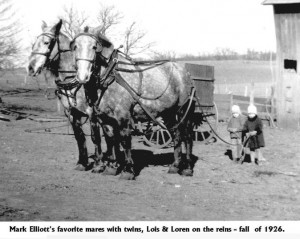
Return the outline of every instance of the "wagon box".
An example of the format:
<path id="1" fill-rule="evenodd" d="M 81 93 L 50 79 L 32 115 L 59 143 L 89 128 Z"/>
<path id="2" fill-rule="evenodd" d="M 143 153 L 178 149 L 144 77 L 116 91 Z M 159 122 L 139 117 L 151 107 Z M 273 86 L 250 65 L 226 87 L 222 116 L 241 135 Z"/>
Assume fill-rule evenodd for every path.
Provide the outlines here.
<path id="1" fill-rule="evenodd" d="M 214 101 L 214 83 L 215 79 L 214 76 L 214 66 L 186 63 L 185 67 L 191 79 L 196 91 L 195 93 L 196 101 L 194 117 L 194 121 L 195 125 L 194 129 L 195 133 L 195 140 L 209 142 L 214 135 L 214 133 L 212 129 L 216 130 L 218 123 L 218 114 L 216 105 Z"/>
<path id="2" fill-rule="evenodd" d="M 196 96 L 198 99 L 198 107 L 213 107 L 214 105 L 214 80 L 215 82 L 214 75 L 214 67 L 212 66 L 187 63 L 185 65 L 186 70 L 190 73 L 190 77 L 193 81 L 193 84 L 196 90 Z"/>

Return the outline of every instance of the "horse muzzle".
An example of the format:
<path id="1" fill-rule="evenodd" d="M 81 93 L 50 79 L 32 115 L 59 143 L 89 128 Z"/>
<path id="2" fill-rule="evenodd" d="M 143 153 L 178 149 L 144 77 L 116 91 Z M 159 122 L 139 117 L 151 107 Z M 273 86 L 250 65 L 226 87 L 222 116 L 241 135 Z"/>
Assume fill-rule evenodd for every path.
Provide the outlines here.
<path id="1" fill-rule="evenodd" d="M 76 79 L 80 84 L 86 84 L 90 79 L 90 74 L 84 73 L 86 74 L 82 74 L 78 73 L 77 72 Z"/>
<path id="2" fill-rule="evenodd" d="M 27 70 L 29 76 L 33 76 L 34 77 L 41 73 L 43 66 L 35 67 L 31 64 L 29 64 Z"/>

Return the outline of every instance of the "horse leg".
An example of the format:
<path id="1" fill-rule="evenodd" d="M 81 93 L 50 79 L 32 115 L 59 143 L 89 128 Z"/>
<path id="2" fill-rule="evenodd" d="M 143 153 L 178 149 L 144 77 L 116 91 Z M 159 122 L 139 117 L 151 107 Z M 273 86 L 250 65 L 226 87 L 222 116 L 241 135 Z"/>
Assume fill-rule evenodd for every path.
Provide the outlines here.
<path id="1" fill-rule="evenodd" d="M 193 138 L 193 125 L 192 120 L 188 119 L 186 126 L 184 127 L 185 129 L 185 141 L 184 139 L 186 150 L 186 158 L 185 167 L 182 171 L 181 174 L 184 176 L 193 176 L 193 165 L 192 156 Z"/>
<path id="2" fill-rule="evenodd" d="M 71 110 L 70 114 L 72 119 L 71 122 L 71 123 L 75 138 L 76 139 L 79 151 L 79 159 L 76 166 L 75 170 L 81 171 L 85 171 L 89 169 L 88 157 L 88 153 L 86 143 L 86 139 L 84 133 L 82 129 L 81 121 L 81 117 L 73 110 Z"/>
<path id="3" fill-rule="evenodd" d="M 167 173 L 174 174 L 178 173 L 181 160 L 182 154 L 182 149 L 181 145 L 182 141 L 182 135 L 181 131 L 178 126 L 176 130 L 175 129 L 174 142 L 174 161 L 170 166 L 168 171 L 169 172 Z"/>
<path id="4" fill-rule="evenodd" d="M 135 179 L 134 167 L 134 163 L 132 158 L 132 154 L 131 150 L 132 146 L 132 140 L 131 131 L 129 127 L 129 122 L 128 122 L 125 127 L 120 130 L 120 133 L 121 143 L 124 150 L 125 157 L 124 166 L 120 179 L 132 180 Z"/>
<path id="5" fill-rule="evenodd" d="M 104 171 L 105 170 L 105 166 L 103 158 L 103 154 L 101 146 L 101 141 L 100 126 L 97 119 L 97 116 L 93 115 L 92 116 L 90 121 L 91 127 L 91 136 L 93 143 L 95 147 L 95 152 L 94 157 L 95 163 L 95 167 L 92 172 L 95 173 L 100 173 Z"/>
<path id="6" fill-rule="evenodd" d="M 104 172 L 105 175 L 116 175 L 118 172 L 119 165 L 118 161 L 120 154 L 120 142 L 118 139 L 117 135 L 118 135 L 115 128 L 109 125 L 104 125 L 103 128 L 107 146 L 106 156 L 105 157 L 108 162 L 107 161 L 107 166 Z"/>

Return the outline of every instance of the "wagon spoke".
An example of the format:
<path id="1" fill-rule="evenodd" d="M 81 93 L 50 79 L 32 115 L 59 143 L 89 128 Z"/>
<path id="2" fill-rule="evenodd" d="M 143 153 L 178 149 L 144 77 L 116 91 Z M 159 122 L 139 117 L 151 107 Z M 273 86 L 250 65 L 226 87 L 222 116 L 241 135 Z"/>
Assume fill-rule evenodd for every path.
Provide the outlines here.
<path id="1" fill-rule="evenodd" d="M 151 142 L 152 139 L 155 133 L 156 132 L 152 132 L 151 136 L 149 140 Z"/>
<path id="2" fill-rule="evenodd" d="M 166 143 L 165 137 L 164 136 L 164 132 L 166 131 L 161 131 L 162 141 L 163 139 L 163 144 Z"/>
<path id="3" fill-rule="evenodd" d="M 201 135 L 203 142 L 205 139 L 205 135 L 203 131 L 201 131 Z"/>

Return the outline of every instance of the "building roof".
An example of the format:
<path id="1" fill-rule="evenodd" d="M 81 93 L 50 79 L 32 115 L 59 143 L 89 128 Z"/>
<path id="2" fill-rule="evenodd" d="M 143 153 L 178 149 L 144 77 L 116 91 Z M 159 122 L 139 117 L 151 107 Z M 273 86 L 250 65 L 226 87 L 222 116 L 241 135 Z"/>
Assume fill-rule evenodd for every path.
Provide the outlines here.
<path id="1" fill-rule="evenodd" d="M 284 4 L 291 4 L 300 3 L 300 0 L 266 0 L 261 4 L 265 5 L 269 5 Z"/>

